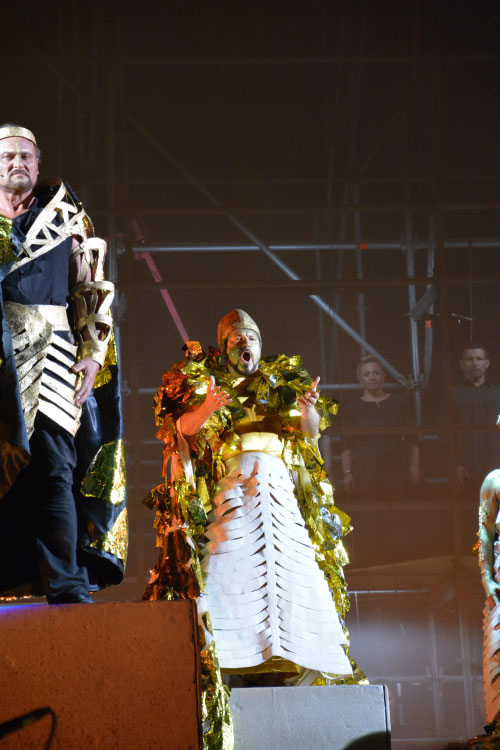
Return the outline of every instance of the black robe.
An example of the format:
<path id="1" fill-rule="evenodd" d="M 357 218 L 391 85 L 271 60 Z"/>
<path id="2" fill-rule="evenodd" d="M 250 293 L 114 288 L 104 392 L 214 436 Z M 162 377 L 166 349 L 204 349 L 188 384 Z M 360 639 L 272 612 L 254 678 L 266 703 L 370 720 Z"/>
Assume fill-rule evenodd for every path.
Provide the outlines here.
<path id="1" fill-rule="evenodd" d="M 23 467 L 29 463 L 29 442 L 23 415 L 10 331 L 4 312 L 4 300 L 26 304 L 66 305 L 70 302 L 69 271 L 72 237 L 67 237 L 46 253 L 9 273 L 13 260 L 0 261 L 0 312 L 2 328 L 0 361 L 0 499 L 5 494 Z M 92 590 L 121 582 L 124 574 L 124 555 L 115 554 L 104 542 L 124 510 L 126 501 L 115 505 L 102 498 L 82 494 L 81 484 L 100 448 L 106 444 L 117 444 L 121 437 L 122 425 L 118 375 L 116 363 L 109 366 L 110 382 L 95 388 L 83 408 L 81 424 L 75 439 L 78 461 L 74 477 L 74 493 L 78 517 L 79 537 L 78 562 L 87 568 Z M 51 183 L 37 189 L 35 201 L 28 211 L 13 220 L 10 238 L 13 254 L 19 256 L 29 228 L 53 197 L 60 185 Z M 27 592 L 41 593 L 39 582 L 27 582 Z M 81 204 L 69 186 L 65 185 L 71 200 L 81 209 Z M 60 224 L 64 220 L 57 214 L 53 223 Z"/>

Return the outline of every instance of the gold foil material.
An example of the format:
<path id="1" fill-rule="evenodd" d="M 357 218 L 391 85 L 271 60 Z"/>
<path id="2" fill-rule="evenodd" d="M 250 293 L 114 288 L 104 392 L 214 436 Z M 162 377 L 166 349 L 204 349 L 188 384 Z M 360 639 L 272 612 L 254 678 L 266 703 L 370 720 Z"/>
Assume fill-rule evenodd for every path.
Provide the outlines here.
<path id="1" fill-rule="evenodd" d="M 198 598 L 203 586 L 201 568 L 191 539 L 188 535 L 187 530 L 181 526 L 182 517 L 178 499 L 181 495 L 188 496 L 187 483 L 181 481 L 174 486 L 168 482 L 153 489 L 145 501 L 148 506 L 156 509 L 155 526 L 157 530 L 157 546 L 161 547 L 158 562 L 153 570 L 143 599 L 156 600 L 172 600 L 180 598 Z M 200 646 L 202 723 L 202 750 L 234 750 L 232 723 L 229 707 L 229 694 L 222 681 L 208 612 L 202 613 L 201 601 L 197 599 Z"/>
<path id="2" fill-rule="evenodd" d="M 13 443 L 4 440 L 0 440 L 0 453 L 2 460 L 2 466 L 3 470 L 0 474 L 0 499 L 3 497 L 14 483 L 19 473 L 29 462 L 29 455 L 18 446 Z"/>
<path id="3" fill-rule="evenodd" d="M 233 750 L 234 744 L 233 730 L 229 702 L 229 692 L 222 682 L 215 646 L 213 642 L 203 649 L 200 655 L 202 691 L 201 695 L 202 701 L 202 734 L 203 750 Z"/>
<path id="4" fill-rule="evenodd" d="M 227 670 L 221 667 L 221 673 L 226 674 L 258 675 L 265 673 L 273 672 L 293 674 L 294 673 L 298 675 L 303 671 L 297 664 L 281 657 L 273 656 L 261 664 L 247 668 L 232 668 Z"/>
<path id="5" fill-rule="evenodd" d="M 90 547 L 107 552 L 115 556 L 125 564 L 126 563 L 128 548 L 128 521 L 127 510 L 125 507 L 118 516 L 111 530 L 98 540 L 96 540 L 90 544 Z"/>
<path id="6" fill-rule="evenodd" d="M 12 224 L 12 220 L 0 214 L 0 263 L 7 263 L 17 260 L 10 238 Z"/>
<path id="7" fill-rule="evenodd" d="M 0 140 L 10 137 L 21 137 L 26 139 L 30 141 L 36 145 L 36 140 L 34 135 L 29 129 L 19 126 L 6 126 L 0 129 Z"/>
<path id="8" fill-rule="evenodd" d="M 203 355 L 203 351 L 200 344 L 196 341 L 186 340 L 185 343 L 186 348 L 189 359 L 194 359 L 198 358 Z"/>
<path id="9" fill-rule="evenodd" d="M 122 438 L 102 445 L 91 464 L 82 482 L 81 491 L 85 496 L 99 498 L 113 505 L 121 505 L 125 500 L 125 488 L 126 484 L 124 450 Z"/>
<path id="10" fill-rule="evenodd" d="M 126 484 L 124 450 L 123 440 L 119 439 L 101 446 L 90 466 L 81 484 L 81 492 L 84 496 L 98 499 L 115 506 L 119 506 L 125 502 L 125 492 Z M 91 543 L 90 547 L 107 552 L 114 555 L 126 563 L 128 547 L 128 522 L 127 511 L 125 506 L 118 516 L 111 530 Z M 91 537 L 94 536 L 93 529 L 89 529 Z"/>
<path id="11" fill-rule="evenodd" d="M 101 368 L 98 372 L 94 384 L 94 388 L 98 388 L 110 382 L 112 378 L 110 367 L 117 365 L 117 355 L 116 344 L 113 329 L 111 329 L 111 333 L 104 362 Z"/>
<path id="12" fill-rule="evenodd" d="M 160 555 L 144 597 L 149 599 L 195 597 L 204 589 L 199 561 L 197 540 L 203 534 L 215 484 L 227 472 L 223 459 L 242 449 L 243 440 L 262 448 L 267 438 L 265 432 L 247 432 L 249 416 L 264 415 L 265 419 L 276 418 L 282 434 L 270 433 L 273 445 L 276 437 L 280 446 L 280 455 L 294 479 L 297 500 L 314 548 L 317 564 L 324 573 L 342 621 L 349 607 L 349 600 L 342 568 L 349 561 L 341 537 L 351 530 L 349 517 L 334 505 L 334 495 L 315 441 L 302 436 L 297 399 L 310 388 L 312 381 L 299 358 L 282 355 L 261 360 L 257 373 L 247 385 L 232 381 L 217 349 L 204 354 L 198 342 L 188 342 L 186 360 L 178 363 L 164 374 L 154 402 L 157 436 L 163 443 L 163 473 L 170 459 L 180 462 L 175 423 L 179 416 L 204 401 L 211 375 L 233 401 L 214 414 L 191 442 L 195 489 L 183 476 L 153 490 L 146 502 L 156 509 L 155 524 Z M 321 395 L 317 404 L 323 430 L 337 410 L 338 403 Z M 207 702 L 216 692 L 219 678 L 212 673 L 212 679 L 204 684 L 202 697 L 204 717 L 210 712 Z M 357 683 L 366 679 L 350 657 L 354 677 L 347 679 L 332 675 L 325 677 L 325 685 L 336 681 Z M 204 725 L 209 731 L 204 740 L 204 747 L 226 747 L 221 744 L 207 745 L 211 724 L 207 719 Z M 223 722 L 215 742 L 226 742 Z M 247 410 L 243 405 L 247 400 L 258 403 L 258 409 Z"/>
<path id="13" fill-rule="evenodd" d="M 352 676 L 348 677 L 326 673 L 324 677 L 318 678 L 311 683 L 311 686 L 344 685 L 344 684 L 355 685 L 366 685 L 370 684 L 366 676 L 354 660 L 347 654 L 353 670 Z"/>

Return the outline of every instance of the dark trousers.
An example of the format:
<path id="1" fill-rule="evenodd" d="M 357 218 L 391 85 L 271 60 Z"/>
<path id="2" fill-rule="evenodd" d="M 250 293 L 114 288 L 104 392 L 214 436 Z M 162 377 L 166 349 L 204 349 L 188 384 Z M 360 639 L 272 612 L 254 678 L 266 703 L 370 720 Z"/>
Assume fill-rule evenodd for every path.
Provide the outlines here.
<path id="1" fill-rule="evenodd" d="M 73 437 L 65 430 L 43 415 L 37 414 L 34 431 L 30 441 L 31 464 L 22 471 L 15 484 L 0 502 L 0 590 L 5 590 L 38 580 L 49 601 L 67 593 L 88 594 L 88 580 L 86 570 L 77 564 L 76 554 L 78 537 L 77 517 L 72 488 L 76 456 Z"/>

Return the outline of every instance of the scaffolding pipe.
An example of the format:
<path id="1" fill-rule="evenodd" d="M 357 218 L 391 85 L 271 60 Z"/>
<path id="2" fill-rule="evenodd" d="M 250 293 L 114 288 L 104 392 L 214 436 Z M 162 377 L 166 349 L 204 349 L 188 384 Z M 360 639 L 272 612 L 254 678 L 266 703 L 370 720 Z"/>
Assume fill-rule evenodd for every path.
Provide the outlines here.
<path id="1" fill-rule="evenodd" d="M 304 244 L 296 243 L 276 244 L 267 244 L 268 249 L 273 252 L 316 251 L 355 251 L 360 249 L 366 252 L 377 250 L 396 250 L 404 252 L 411 248 L 415 250 L 427 250 L 429 246 L 429 241 L 415 240 L 411 242 L 376 241 L 352 242 L 343 241 L 324 243 L 310 243 Z M 219 253 L 230 252 L 261 252 L 262 248 L 257 244 L 197 244 L 183 245 L 177 244 L 139 245 L 132 248 L 133 252 L 165 253 L 180 252 L 215 252 Z M 444 244 L 445 249 L 459 249 L 500 248 L 500 238 L 498 239 L 456 240 L 447 240 Z"/>
<path id="2" fill-rule="evenodd" d="M 221 282 L 217 280 L 183 281 L 175 281 L 169 282 L 169 288 L 179 290 L 248 289 L 276 290 L 281 289 L 293 289 L 297 291 L 303 291 L 324 289 L 329 291 L 333 290 L 355 288 L 382 288 L 405 287 L 409 284 L 407 276 L 396 279 L 392 278 L 364 279 L 343 279 L 339 281 L 311 279 L 301 279 L 286 281 L 267 281 L 253 280 L 233 282 L 231 281 Z M 445 283 L 449 286 L 494 285 L 500 284 L 500 275 L 491 275 L 472 279 L 468 277 L 448 277 Z M 134 283 L 133 288 L 138 290 L 153 289 L 157 285 L 153 282 L 140 282 Z M 413 283 L 428 286 L 431 280 L 426 276 L 414 278 Z M 451 317 L 456 316 L 469 320 L 468 316 L 452 313 Z M 435 284 L 442 282 L 442 277 L 434 277 Z"/>
<path id="3" fill-rule="evenodd" d="M 396 380 L 406 387 L 410 387 L 407 379 L 394 367 L 339 315 L 318 295 L 309 295 L 311 300 L 317 305 L 349 335 L 383 364 L 387 372 L 391 373 Z M 152 136 L 134 117 L 129 117 L 129 121 L 172 163 L 176 166 L 183 175 L 216 207 L 223 208 L 222 202 L 203 186 L 201 182 L 190 173 L 156 137 Z M 251 242 L 261 250 L 263 254 L 289 278 L 294 281 L 300 280 L 299 275 L 281 259 L 242 222 L 233 214 L 223 211 L 228 221 L 241 231 Z M 142 252 L 146 251 L 143 246 Z"/>
<path id="4" fill-rule="evenodd" d="M 411 350 L 412 372 L 414 384 L 420 383 L 420 355 L 417 324 L 410 314 L 409 319 Z M 414 390 L 416 421 L 418 426 L 422 426 L 422 405 L 421 392 L 418 390 Z M 414 279 L 415 275 L 415 271 L 414 252 L 411 250 L 406 253 L 408 279 Z M 416 303 L 416 290 L 415 283 L 408 284 L 408 291 L 409 311 L 413 309 Z M 412 232 L 408 226 L 407 232 Z M 407 217 L 408 225 L 411 220 Z"/>
<path id="5" fill-rule="evenodd" d="M 364 277 L 362 252 L 361 247 L 361 221 L 360 210 L 354 213 L 355 235 L 357 247 L 355 252 L 356 268 L 356 278 L 361 281 Z M 358 314 L 359 324 L 360 335 L 366 340 L 366 309 L 364 292 L 360 291 L 357 295 Z M 354 201 L 359 204 L 359 188 L 357 184 L 353 188 Z"/>
<path id="6" fill-rule="evenodd" d="M 424 330 L 424 385 L 427 386 L 429 384 L 432 366 L 433 329 L 432 318 L 434 311 L 434 303 L 429 307 L 429 319 L 425 321 Z M 435 268 L 435 228 L 432 214 L 431 213 L 429 224 L 429 241 L 427 259 L 427 275 L 430 279 L 434 276 Z M 433 286 L 428 284 L 425 291 L 430 291 Z"/>
<path id="7" fill-rule="evenodd" d="M 416 306 L 417 298 L 415 276 L 415 250 L 411 243 L 414 236 L 412 214 L 409 208 L 404 211 L 404 240 L 407 248 L 405 255 L 407 276 L 410 282 L 407 288 L 409 315 L 410 351 L 413 384 L 418 384 L 421 380 L 420 357 L 420 349 L 417 323 L 412 313 Z M 401 147 L 402 151 L 404 200 L 409 204 L 411 200 L 411 192 L 408 177 L 409 173 L 408 164 L 408 125 L 406 112 L 401 115 Z M 414 389 L 413 395 L 416 423 L 420 428 L 423 422 L 422 407 L 422 396 L 420 390 Z M 414 45 L 416 41 L 414 36 Z"/>
<path id="8" fill-rule="evenodd" d="M 318 295 L 309 295 L 311 300 L 316 304 L 340 327 L 354 340 L 364 349 L 380 361 L 386 371 L 390 373 L 398 382 L 406 388 L 411 388 L 408 380 L 381 354 L 340 316 Z"/>

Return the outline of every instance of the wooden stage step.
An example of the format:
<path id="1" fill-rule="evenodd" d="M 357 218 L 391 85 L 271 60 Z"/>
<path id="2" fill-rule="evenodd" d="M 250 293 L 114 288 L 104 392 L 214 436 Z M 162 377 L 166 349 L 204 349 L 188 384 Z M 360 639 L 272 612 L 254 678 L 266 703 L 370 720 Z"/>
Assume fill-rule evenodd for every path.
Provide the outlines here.
<path id="1" fill-rule="evenodd" d="M 86 605 L 78 604 L 52 606 L 34 605 L 17 605 L 0 608 L 0 723 L 45 706 L 51 707 L 58 719 L 51 750 L 196 750 L 199 746 L 199 696 L 196 613 L 191 601 L 157 602 L 145 601 Z M 50 715 L 0 739 L 1 750 L 37 750 L 44 748 L 50 731 Z"/>

